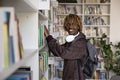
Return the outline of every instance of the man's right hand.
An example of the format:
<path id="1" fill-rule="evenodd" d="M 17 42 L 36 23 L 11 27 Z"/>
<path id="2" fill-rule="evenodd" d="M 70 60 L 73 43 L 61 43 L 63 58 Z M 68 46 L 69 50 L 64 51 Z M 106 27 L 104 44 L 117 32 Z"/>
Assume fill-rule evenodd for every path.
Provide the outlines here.
<path id="1" fill-rule="evenodd" d="M 44 33 L 45 37 L 48 37 L 49 36 L 49 32 L 46 26 L 44 26 Z"/>

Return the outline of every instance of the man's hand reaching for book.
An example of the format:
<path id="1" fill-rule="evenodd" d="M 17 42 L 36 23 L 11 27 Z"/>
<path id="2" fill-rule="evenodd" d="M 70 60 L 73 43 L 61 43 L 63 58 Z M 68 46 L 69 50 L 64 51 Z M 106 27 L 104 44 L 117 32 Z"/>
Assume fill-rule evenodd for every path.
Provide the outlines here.
<path id="1" fill-rule="evenodd" d="M 49 34 L 49 32 L 46 26 L 44 26 L 44 34 L 46 38 Z"/>

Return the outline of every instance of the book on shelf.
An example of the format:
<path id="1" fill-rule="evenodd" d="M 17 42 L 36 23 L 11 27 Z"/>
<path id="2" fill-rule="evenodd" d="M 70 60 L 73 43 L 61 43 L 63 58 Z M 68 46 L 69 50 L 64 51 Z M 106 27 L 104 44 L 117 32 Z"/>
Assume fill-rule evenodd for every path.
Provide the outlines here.
<path id="1" fill-rule="evenodd" d="M 77 0 L 56 0 L 60 3 L 77 3 Z"/>
<path id="2" fill-rule="evenodd" d="M 26 80 L 33 80 L 33 71 L 24 71 L 26 70 L 20 71 L 21 70 L 17 71 L 12 75 L 24 76 L 25 74 L 27 78 L 28 76 L 28 79 Z"/>
<path id="3" fill-rule="evenodd" d="M 45 40 L 44 37 L 45 39 L 44 34 L 44 26 L 46 25 L 40 24 L 39 29 L 39 37 L 38 35 L 39 39 L 39 47 L 42 47 L 44 44 Z"/>
<path id="4" fill-rule="evenodd" d="M 39 78 L 41 79 L 43 77 L 44 67 L 44 56 L 43 55 L 39 55 L 39 75 L 40 73 Z"/>
<path id="5" fill-rule="evenodd" d="M 54 64 L 49 64 L 49 68 L 48 75 L 49 73 L 48 77 L 50 80 L 54 80 L 54 78 L 55 70 L 54 72 L 55 68 Z"/>
<path id="6" fill-rule="evenodd" d="M 61 78 L 62 80 L 63 73 L 63 69 L 58 69 L 60 68 L 55 67 L 55 77 L 57 78 Z"/>
<path id="7" fill-rule="evenodd" d="M 95 71 L 94 75 L 94 79 L 105 80 L 107 79 L 106 74 L 106 73 L 107 72 L 98 70 L 96 71 Z"/>
<path id="8" fill-rule="evenodd" d="M 48 68 L 48 52 L 47 51 L 45 52 L 40 52 L 39 55 L 39 71 L 40 75 L 39 76 L 41 80 L 44 76 L 44 75 L 46 72 Z"/>
<path id="9" fill-rule="evenodd" d="M 15 21 L 17 28 L 17 33 L 16 33 L 18 36 L 18 40 L 19 50 L 20 54 L 18 55 L 20 55 L 20 59 L 22 59 L 24 56 L 24 49 L 22 41 L 22 38 L 19 27 L 19 20 L 15 14 Z"/>
<path id="10" fill-rule="evenodd" d="M 86 5 L 84 10 L 84 14 L 102 14 L 102 10 L 100 5 L 93 5 L 95 6 L 91 5 Z"/>
<path id="11" fill-rule="evenodd" d="M 76 14 L 81 15 L 82 15 L 82 6 L 80 5 L 76 6 L 75 5 L 76 13 Z"/>
<path id="12" fill-rule="evenodd" d="M 97 37 L 95 36 L 101 37 L 104 32 L 107 36 L 109 36 L 109 32 L 106 30 L 109 30 L 109 27 L 95 26 L 90 25 L 88 26 L 84 26 L 84 30 L 83 30 L 85 34 L 85 35 L 89 37 L 90 36 Z"/>
<path id="13" fill-rule="evenodd" d="M 74 5 L 61 4 L 59 5 L 58 6 L 57 10 L 58 8 L 57 13 L 58 14 L 70 14 L 71 13 L 76 14 L 80 14 L 82 12 L 80 10 L 81 6 L 79 4 L 78 6 Z"/>
<path id="14" fill-rule="evenodd" d="M 95 71 L 94 75 L 94 79 L 101 79 L 100 70 L 96 70 L 98 71 Z"/>
<path id="15" fill-rule="evenodd" d="M 63 69 L 63 67 L 64 63 L 62 58 L 56 58 L 54 64 L 54 70 L 55 70 L 54 74 L 56 79 L 59 78 L 57 79 L 62 79 Z"/>
<path id="16" fill-rule="evenodd" d="M 6 80 L 33 80 L 33 72 L 32 71 L 24 70 L 26 69 L 22 70 L 18 69 L 20 70 L 16 70 L 13 74 L 9 76 Z"/>
<path id="17" fill-rule="evenodd" d="M 107 73 L 105 72 L 101 72 L 101 78 L 102 80 L 106 80 L 107 78 Z"/>
<path id="18" fill-rule="evenodd" d="M 15 78 L 22 80 L 20 79 L 25 80 L 32 80 L 32 73 L 29 71 L 16 71 L 16 72 L 11 75 L 11 76 L 6 79 L 6 80 L 10 80 L 8 79 L 15 80 L 17 79 Z M 11 78 L 12 78 L 13 79 L 11 79 Z"/>
<path id="19" fill-rule="evenodd" d="M 29 80 L 27 76 L 10 76 L 10 77 L 5 80 Z"/>
<path id="20" fill-rule="evenodd" d="M 85 16 L 84 19 L 84 25 L 109 25 L 109 23 L 104 22 L 108 20 L 105 19 L 108 17 L 95 16 Z"/>
<path id="21" fill-rule="evenodd" d="M 42 77 L 42 79 L 40 80 L 47 80 L 47 78 L 46 77 Z"/>
<path id="22" fill-rule="evenodd" d="M 84 3 L 100 3 L 102 1 L 100 0 L 84 0 Z"/>

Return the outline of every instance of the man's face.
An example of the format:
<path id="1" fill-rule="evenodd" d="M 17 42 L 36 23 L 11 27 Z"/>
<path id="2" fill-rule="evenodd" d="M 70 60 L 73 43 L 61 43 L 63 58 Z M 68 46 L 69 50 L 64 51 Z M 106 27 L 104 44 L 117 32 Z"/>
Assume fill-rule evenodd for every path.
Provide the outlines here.
<path id="1" fill-rule="evenodd" d="M 66 27 L 66 29 L 70 36 L 71 35 L 76 35 L 78 33 L 79 29 L 78 25 L 76 24 L 72 21 L 68 23 Z"/>

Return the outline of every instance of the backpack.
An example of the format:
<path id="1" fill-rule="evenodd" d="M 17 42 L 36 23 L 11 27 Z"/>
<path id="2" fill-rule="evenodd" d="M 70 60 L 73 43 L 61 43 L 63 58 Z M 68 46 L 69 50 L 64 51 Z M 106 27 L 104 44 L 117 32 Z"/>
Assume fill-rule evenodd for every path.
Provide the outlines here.
<path id="1" fill-rule="evenodd" d="M 89 79 L 88 78 L 92 78 L 94 73 L 96 71 L 97 65 L 98 64 L 98 51 L 97 51 L 97 48 L 89 40 L 86 40 L 87 41 L 87 53 L 88 55 L 87 55 L 87 58 L 86 61 L 83 66 L 80 66 L 80 64 L 81 62 L 80 62 L 80 59 L 78 60 L 78 67 L 82 67 L 83 72 L 85 76 L 85 78 Z M 80 79 L 80 76 L 79 76 L 79 79 Z M 80 70 L 78 70 L 79 72 Z M 78 68 L 79 69 L 79 68 Z"/>

